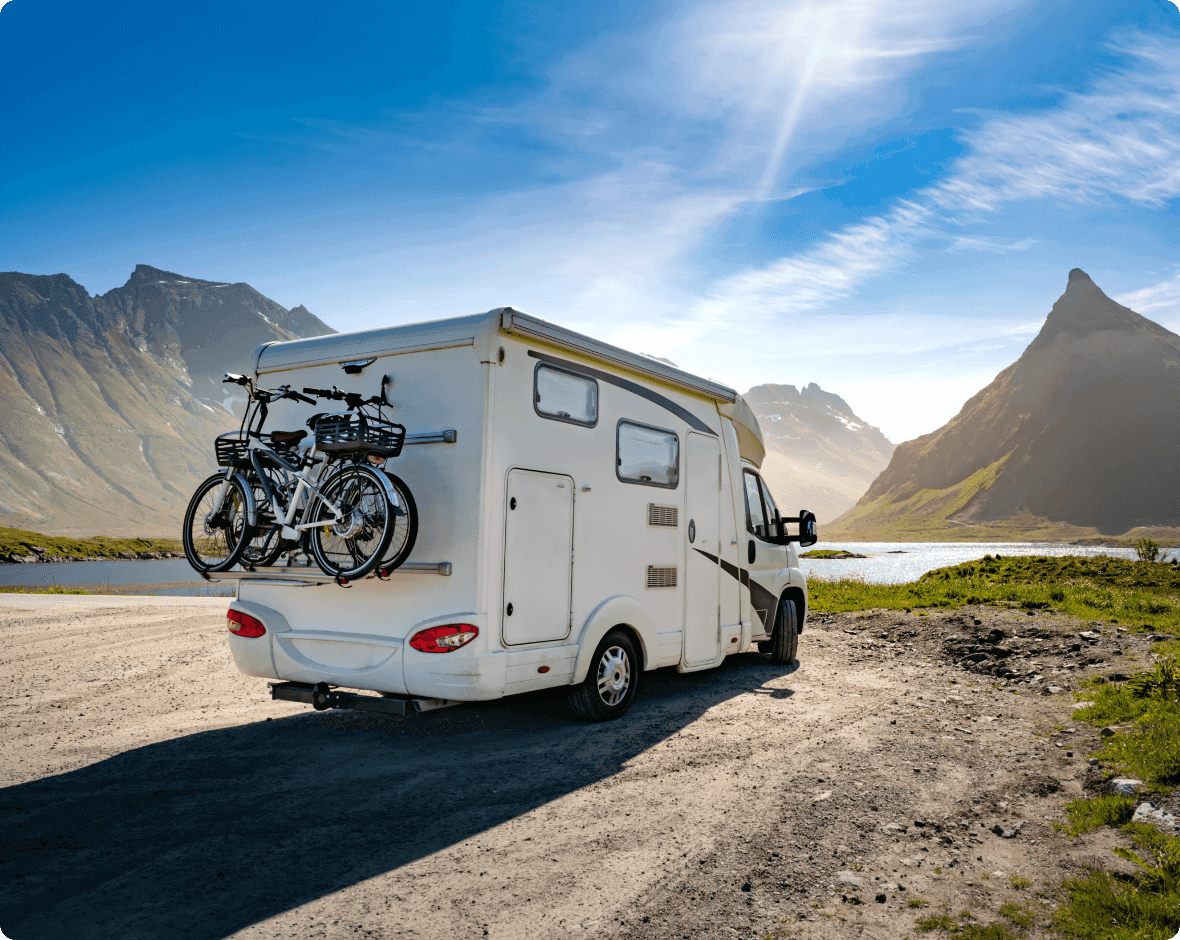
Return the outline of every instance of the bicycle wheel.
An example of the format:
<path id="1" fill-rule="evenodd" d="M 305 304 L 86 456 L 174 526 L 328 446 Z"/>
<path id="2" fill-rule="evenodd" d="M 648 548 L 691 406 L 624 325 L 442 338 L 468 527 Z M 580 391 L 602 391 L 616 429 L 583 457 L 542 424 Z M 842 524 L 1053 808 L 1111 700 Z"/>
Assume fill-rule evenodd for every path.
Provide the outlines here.
<path id="1" fill-rule="evenodd" d="M 338 471 L 321 487 L 322 497 L 316 500 L 308 521 L 318 523 L 312 531 L 311 545 L 316 562 L 326 574 L 350 580 L 358 579 L 369 573 L 379 563 L 386 551 L 394 531 L 393 508 L 387 498 L 384 484 L 375 469 L 362 465 L 352 465 Z M 336 504 L 341 509 L 341 516 L 334 518 L 328 503 Z"/>
<path id="2" fill-rule="evenodd" d="M 189 503 L 183 522 L 182 541 L 186 557 L 192 567 L 201 572 L 226 571 L 236 563 L 246 547 L 247 511 L 247 499 L 244 487 L 238 478 L 231 477 L 223 494 L 223 488 L 226 484 L 225 473 L 221 472 L 213 475 L 200 484 Z"/>
<path id="3" fill-rule="evenodd" d="M 260 481 L 255 478 L 250 481 L 251 490 L 257 510 L 257 524 L 252 530 L 241 560 L 243 566 L 258 567 L 272 566 L 284 549 L 284 543 L 281 532 L 277 531 L 275 525 L 276 519 L 268 496 Z"/>
<path id="4" fill-rule="evenodd" d="M 393 508 L 394 524 L 390 543 L 378 567 L 383 571 L 389 571 L 395 569 L 408 559 L 413 549 L 418 531 L 418 516 L 415 501 L 407 485 L 398 476 L 383 470 L 393 489 L 396 502 Z"/>

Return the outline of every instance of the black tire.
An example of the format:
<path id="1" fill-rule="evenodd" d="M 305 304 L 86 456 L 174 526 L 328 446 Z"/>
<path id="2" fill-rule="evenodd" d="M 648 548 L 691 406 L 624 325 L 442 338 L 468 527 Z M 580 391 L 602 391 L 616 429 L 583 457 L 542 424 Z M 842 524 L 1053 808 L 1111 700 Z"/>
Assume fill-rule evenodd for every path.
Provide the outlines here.
<path id="1" fill-rule="evenodd" d="M 777 664 L 792 664 L 796 661 L 798 646 L 798 629 L 797 608 L 794 601 L 784 597 L 779 603 L 772 635 L 770 640 L 759 643 L 759 650 Z"/>
<path id="2" fill-rule="evenodd" d="M 182 541 L 186 557 L 192 567 L 200 572 L 210 573 L 228 570 L 239 560 L 247 545 L 247 499 L 244 487 L 237 477 L 231 477 L 224 502 L 219 499 L 222 485 L 226 483 L 225 472 L 219 472 L 208 478 L 199 485 L 186 510 L 182 532 Z"/>
<path id="3" fill-rule="evenodd" d="M 358 464 L 345 467 L 330 477 L 320 489 L 324 498 L 316 500 L 309 521 L 321 523 L 311 530 L 311 546 L 316 562 L 326 574 L 348 580 L 355 580 L 363 577 L 374 569 L 385 555 L 394 531 L 392 507 L 387 499 L 384 481 L 373 468 Z M 325 499 L 340 505 L 345 514 L 343 520 L 335 522 Z"/>
<path id="4" fill-rule="evenodd" d="M 243 566 L 258 567 L 268 567 L 274 564 L 285 548 L 281 532 L 275 531 L 275 519 L 268 495 L 261 483 L 256 479 L 252 479 L 250 483 L 257 510 L 257 524 L 251 531 L 249 539 L 240 560 Z"/>
<path id="5" fill-rule="evenodd" d="M 622 717 L 630 708 L 638 689 L 641 664 L 632 636 L 625 630 L 617 629 L 611 631 L 599 644 L 592 659 L 586 678 L 568 692 L 568 701 L 573 712 L 583 721 L 604 722 Z"/>
<path id="6" fill-rule="evenodd" d="M 383 471 L 394 491 L 400 505 L 394 509 L 393 531 L 388 548 L 378 567 L 383 571 L 389 571 L 397 568 L 408 559 L 414 547 L 418 530 L 418 514 L 415 501 L 408 487 L 402 479 L 387 471 Z"/>

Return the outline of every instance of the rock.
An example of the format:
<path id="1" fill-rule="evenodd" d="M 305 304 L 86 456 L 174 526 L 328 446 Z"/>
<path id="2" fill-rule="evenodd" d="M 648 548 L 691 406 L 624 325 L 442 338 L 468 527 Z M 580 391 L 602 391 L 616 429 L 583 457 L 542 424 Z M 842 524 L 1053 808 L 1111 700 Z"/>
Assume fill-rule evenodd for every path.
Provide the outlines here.
<path id="1" fill-rule="evenodd" d="M 1094 631 L 1083 631 L 1077 635 L 1088 642 L 1095 642 L 1100 639 L 1101 635 Z"/>
<path id="2" fill-rule="evenodd" d="M 886 832 L 903 833 L 907 831 L 907 826 L 890 822 L 882 827 L 882 831 Z"/>
<path id="3" fill-rule="evenodd" d="M 135 554 L 131 552 L 117 552 L 117 558 L 124 559 L 135 560 Z"/>
<path id="4" fill-rule="evenodd" d="M 1116 730 L 1112 727 L 1108 726 L 1104 726 L 1099 733 L 1101 737 L 1111 737 L 1116 734 Z"/>
<path id="5" fill-rule="evenodd" d="M 1048 687 L 1049 694 L 1058 694 L 1064 691 L 1063 687 L 1052 685 Z"/>
<path id="6" fill-rule="evenodd" d="M 878 893 L 875 897 L 876 903 L 885 903 L 887 899 L 886 893 Z"/>
<path id="7" fill-rule="evenodd" d="M 860 889 L 861 885 L 861 880 L 857 875 L 850 871 L 843 871 L 838 874 L 836 880 L 837 884 L 848 887 Z"/>
<path id="8" fill-rule="evenodd" d="M 992 827 L 991 831 L 998 836 L 1005 839 L 1010 839 L 1015 837 L 1018 833 L 1018 829 L 1007 829 L 997 824 Z"/>
<path id="9" fill-rule="evenodd" d="M 1134 778 L 1115 778 L 1110 781 L 1110 785 L 1112 792 L 1120 795 L 1133 796 L 1137 793 L 1143 782 Z"/>
<path id="10" fill-rule="evenodd" d="M 741 889 L 744 892 L 750 892 L 752 889 L 752 883 L 748 881 L 742 884 Z"/>
<path id="11" fill-rule="evenodd" d="M 1135 810 L 1132 821 L 1136 822 L 1147 823 L 1173 828 L 1180 826 L 1180 822 L 1175 815 L 1169 814 L 1149 802 L 1143 802 Z"/>
<path id="12" fill-rule="evenodd" d="M 1092 757 L 1087 760 L 1089 765 L 1097 767 L 1099 765 L 1099 761 L 1097 757 Z"/>

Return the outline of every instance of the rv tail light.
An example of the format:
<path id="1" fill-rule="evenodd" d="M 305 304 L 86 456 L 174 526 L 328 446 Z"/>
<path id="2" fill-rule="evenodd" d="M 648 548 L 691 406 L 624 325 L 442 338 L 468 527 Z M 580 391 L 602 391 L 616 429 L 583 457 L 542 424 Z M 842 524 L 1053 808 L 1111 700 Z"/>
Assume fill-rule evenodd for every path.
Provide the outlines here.
<path id="1" fill-rule="evenodd" d="M 463 647 L 478 636 L 479 631 L 477 626 L 469 624 L 452 624 L 425 629 L 415 634 L 409 641 L 411 647 L 422 652 L 433 653 L 447 653 Z"/>
<path id="2" fill-rule="evenodd" d="M 230 632 L 240 636 L 251 638 L 259 637 L 265 634 L 266 630 L 262 622 L 255 618 L 238 610 L 230 609 L 227 613 L 227 625 Z"/>

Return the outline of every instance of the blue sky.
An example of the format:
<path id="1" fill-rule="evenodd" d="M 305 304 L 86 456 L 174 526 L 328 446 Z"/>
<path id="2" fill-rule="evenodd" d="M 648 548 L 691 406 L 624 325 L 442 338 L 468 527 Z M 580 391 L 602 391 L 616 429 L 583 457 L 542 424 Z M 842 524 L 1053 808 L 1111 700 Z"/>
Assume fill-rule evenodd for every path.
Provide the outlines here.
<path id="1" fill-rule="evenodd" d="M 122 284 L 137 262 L 216 280 L 246 281 L 287 307 L 301 303 L 342 331 L 512 305 L 746 389 L 759 382 L 821 383 L 897 442 L 934 429 L 1021 352 L 1064 287 L 1069 268 L 1082 266 L 1108 294 L 1180 332 L 1180 10 L 1168 0 L 976 0 L 857 0 L 685 3 L 325 3 L 206 0 L 119 4 L 10 0 L 0 8 L 0 270 L 69 274 L 96 294 Z"/>

